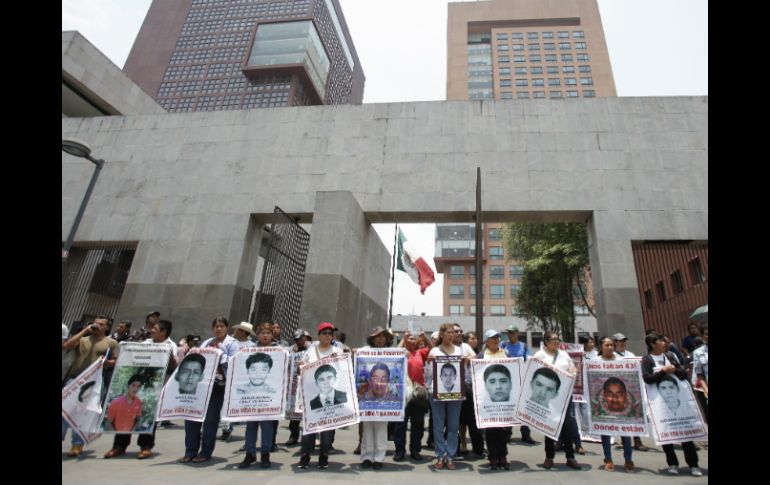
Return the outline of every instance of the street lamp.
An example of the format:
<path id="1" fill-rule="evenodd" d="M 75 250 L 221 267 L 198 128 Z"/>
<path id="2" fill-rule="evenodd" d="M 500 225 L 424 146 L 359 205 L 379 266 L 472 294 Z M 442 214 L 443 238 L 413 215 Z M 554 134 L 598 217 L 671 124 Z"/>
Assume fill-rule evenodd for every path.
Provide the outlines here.
<path id="1" fill-rule="evenodd" d="M 94 172 L 68 236 L 62 248 L 62 276 L 64 272 L 68 258 L 70 249 L 83 214 L 92 192 L 99 174 L 105 162 L 101 159 L 96 159 L 91 156 L 91 149 L 86 143 L 75 139 L 62 139 L 62 150 L 67 153 L 74 156 L 85 158 L 96 165 Z"/>

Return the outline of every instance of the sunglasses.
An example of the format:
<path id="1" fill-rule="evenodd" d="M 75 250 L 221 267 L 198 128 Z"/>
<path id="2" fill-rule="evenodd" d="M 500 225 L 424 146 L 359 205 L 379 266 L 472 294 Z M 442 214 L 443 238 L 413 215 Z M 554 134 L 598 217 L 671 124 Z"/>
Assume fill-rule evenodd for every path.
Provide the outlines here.
<path id="1" fill-rule="evenodd" d="M 322 335 L 333 335 L 333 332 L 331 331 L 325 330 L 327 331 L 323 331 L 318 334 Z"/>

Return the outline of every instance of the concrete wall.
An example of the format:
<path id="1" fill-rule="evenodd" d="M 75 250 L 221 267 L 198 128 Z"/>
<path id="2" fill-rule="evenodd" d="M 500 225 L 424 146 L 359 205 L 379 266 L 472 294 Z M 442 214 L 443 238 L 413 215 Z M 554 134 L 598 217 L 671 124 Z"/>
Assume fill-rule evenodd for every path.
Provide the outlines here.
<path id="1" fill-rule="evenodd" d="M 62 31 L 62 77 L 80 93 L 109 114 L 120 115 L 131 115 L 145 113 L 165 113 L 165 110 L 137 85 L 132 81 L 100 51 L 77 31 Z"/>
<path id="2" fill-rule="evenodd" d="M 475 170 L 481 166 L 484 221 L 565 220 L 589 222 L 592 240 L 591 261 L 597 299 L 599 332 L 607 326 L 631 335 L 642 331 L 641 314 L 633 271 L 631 240 L 660 239 L 708 240 L 708 97 L 668 97 L 664 98 L 621 98 L 401 103 L 62 119 L 62 136 L 82 138 L 105 163 L 77 236 L 78 241 L 140 241 L 129 284 L 143 285 L 149 290 L 135 297 L 134 309 L 158 296 L 158 286 L 213 285 L 235 292 L 251 219 L 264 223 L 276 204 L 290 214 L 312 215 L 318 191 L 350 191 L 367 222 L 470 222 L 474 210 Z M 90 164 L 62 153 L 62 238 L 66 236 L 92 171 Z M 198 304 L 201 297 L 187 298 L 186 309 Z M 387 278 L 387 272 L 366 277 Z M 118 316 L 139 319 L 135 313 Z M 231 293 L 221 301 L 236 299 Z"/>

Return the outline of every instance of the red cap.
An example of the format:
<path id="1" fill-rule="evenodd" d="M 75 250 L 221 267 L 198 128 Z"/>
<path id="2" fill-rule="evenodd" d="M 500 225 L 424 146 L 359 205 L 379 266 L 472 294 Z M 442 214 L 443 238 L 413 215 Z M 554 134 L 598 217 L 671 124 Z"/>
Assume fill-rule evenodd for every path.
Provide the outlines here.
<path id="1" fill-rule="evenodd" d="M 318 333 L 326 329 L 332 330 L 333 331 L 334 330 L 334 326 L 331 323 L 327 322 L 321 322 L 319 325 L 318 329 Z"/>

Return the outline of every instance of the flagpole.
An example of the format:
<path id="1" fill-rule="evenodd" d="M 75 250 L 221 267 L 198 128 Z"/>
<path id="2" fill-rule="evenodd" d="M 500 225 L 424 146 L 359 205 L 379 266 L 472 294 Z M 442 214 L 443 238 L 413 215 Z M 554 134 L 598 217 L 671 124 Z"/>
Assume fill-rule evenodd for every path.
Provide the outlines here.
<path id="1" fill-rule="evenodd" d="M 398 225 L 396 222 L 395 227 L 395 231 L 393 252 L 391 272 L 390 291 L 390 297 L 388 313 L 388 320 L 387 327 L 391 328 L 392 317 L 393 295 L 393 290 L 395 271 L 395 266 L 397 250 L 398 232 Z"/>

